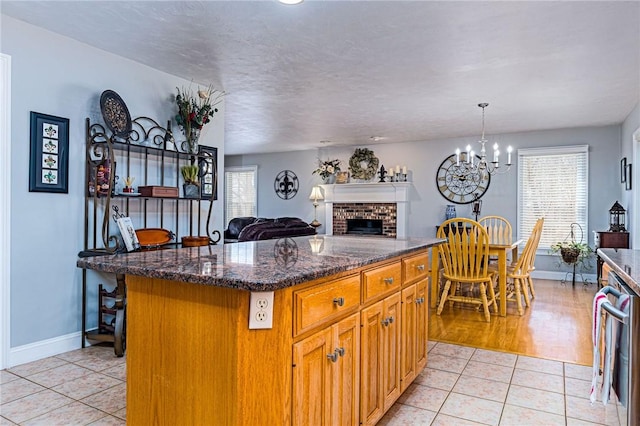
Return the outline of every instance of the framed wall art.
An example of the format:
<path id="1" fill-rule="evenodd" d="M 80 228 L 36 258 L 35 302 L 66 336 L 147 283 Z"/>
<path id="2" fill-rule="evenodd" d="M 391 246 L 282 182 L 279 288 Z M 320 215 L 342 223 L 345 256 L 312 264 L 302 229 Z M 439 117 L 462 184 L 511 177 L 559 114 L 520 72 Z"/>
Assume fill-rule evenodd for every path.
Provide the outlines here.
<path id="1" fill-rule="evenodd" d="M 632 164 L 630 163 L 626 165 L 625 170 L 625 190 L 631 190 L 632 188 Z"/>
<path id="2" fill-rule="evenodd" d="M 217 148 L 199 145 L 199 153 L 198 160 L 199 164 L 200 192 L 200 199 L 217 200 L 217 182 L 218 178 L 217 159 Z"/>
<path id="3" fill-rule="evenodd" d="M 625 157 L 623 157 L 620 162 L 620 173 L 621 183 L 625 183 L 626 181 L 626 175 L 627 171 L 626 170 L 627 162 L 627 158 Z"/>
<path id="4" fill-rule="evenodd" d="M 69 119 L 39 113 L 31 111 L 30 116 L 30 157 L 29 180 L 29 192 L 37 192 L 68 193 L 69 120 Z"/>

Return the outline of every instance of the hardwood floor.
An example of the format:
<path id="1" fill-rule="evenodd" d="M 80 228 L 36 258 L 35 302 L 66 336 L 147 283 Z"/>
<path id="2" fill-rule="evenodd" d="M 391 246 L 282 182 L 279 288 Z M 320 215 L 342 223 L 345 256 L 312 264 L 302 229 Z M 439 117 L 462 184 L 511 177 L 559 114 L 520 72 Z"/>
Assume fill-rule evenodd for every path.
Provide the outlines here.
<path id="1" fill-rule="evenodd" d="M 473 307 L 468 307 L 458 304 L 454 307 L 445 306 L 441 315 L 436 315 L 435 309 L 430 309 L 429 326 L 429 340 L 463 345 L 586 365 L 592 365 L 591 320 L 592 303 L 597 287 L 595 283 L 585 287 L 579 282 L 573 289 L 570 285 L 561 285 L 560 281 L 542 280 L 534 280 L 536 296 L 529 308 L 525 308 L 524 316 L 517 315 L 515 304 L 509 301 L 507 317 L 501 317 L 492 312 L 490 323 L 485 322 L 482 313 Z"/>

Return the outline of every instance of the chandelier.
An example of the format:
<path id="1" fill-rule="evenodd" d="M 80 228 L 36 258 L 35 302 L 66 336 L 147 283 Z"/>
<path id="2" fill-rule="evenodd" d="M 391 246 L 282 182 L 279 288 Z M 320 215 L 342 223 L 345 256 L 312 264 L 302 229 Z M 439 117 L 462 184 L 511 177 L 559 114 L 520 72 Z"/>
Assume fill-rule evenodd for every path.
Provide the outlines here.
<path id="1" fill-rule="evenodd" d="M 467 145 L 464 153 L 460 149 L 456 149 L 456 165 L 465 169 L 468 174 L 480 174 L 480 175 L 505 173 L 509 170 L 512 164 L 511 159 L 512 147 L 508 145 L 507 152 L 507 160 L 502 169 L 499 161 L 500 153 L 498 144 L 494 142 L 493 149 L 493 154 L 492 161 L 487 161 L 486 144 L 488 141 L 485 137 L 485 108 L 490 104 L 486 103 L 481 103 L 477 105 L 482 109 L 482 135 L 480 140 L 478 141 L 481 145 L 479 159 L 476 159 L 476 153 L 471 149 L 471 145 Z"/>

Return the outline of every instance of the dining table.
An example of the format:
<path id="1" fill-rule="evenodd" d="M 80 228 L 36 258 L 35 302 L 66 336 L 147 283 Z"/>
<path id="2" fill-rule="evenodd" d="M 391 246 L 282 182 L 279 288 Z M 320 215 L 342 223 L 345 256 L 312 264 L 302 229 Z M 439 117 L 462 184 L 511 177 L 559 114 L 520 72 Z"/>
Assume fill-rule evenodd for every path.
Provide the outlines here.
<path id="1" fill-rule="evenodd" d="M 499 301 L 499 312 L 500 316 L 506 316 L 507 307 L 505 293 L 506 295 L 507 275 L 507 263 L 509 251 L 511 253 L 511 261 L 514 262 L 518 257 L 519 246 L 522 244 L 523 240 L 519 239 L 509 243 L 489 243 L 489 256 L 497 256 L 498 277 Z M 430 304 L 430 308 L 436 308 L 440 289 L 439 280 L 440 262 L 439 249 L 435 248 L 434 251 L 437 251 L 438 255 L 432 255 L 431 264 L 431 281 Z"/>

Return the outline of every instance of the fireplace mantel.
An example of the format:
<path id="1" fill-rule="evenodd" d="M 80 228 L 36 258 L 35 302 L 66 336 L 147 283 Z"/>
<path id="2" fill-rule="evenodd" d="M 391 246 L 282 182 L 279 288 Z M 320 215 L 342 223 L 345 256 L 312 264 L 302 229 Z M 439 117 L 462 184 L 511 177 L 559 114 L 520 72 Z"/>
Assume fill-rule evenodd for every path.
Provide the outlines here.
<path id="1" fill-rule="evenodd" d="M 410 189 L 412 185 L 410 182 L 391 182 L 387 183 L 359 183 L 341 184 L 319 185 L 323 188 L 326 211 L 325 228 L 326 235 L 333 235 L 333 203 L 396 203 L 397 207 L 397 238 L 407 238 L 408 218 L 408 206 Z"/>

